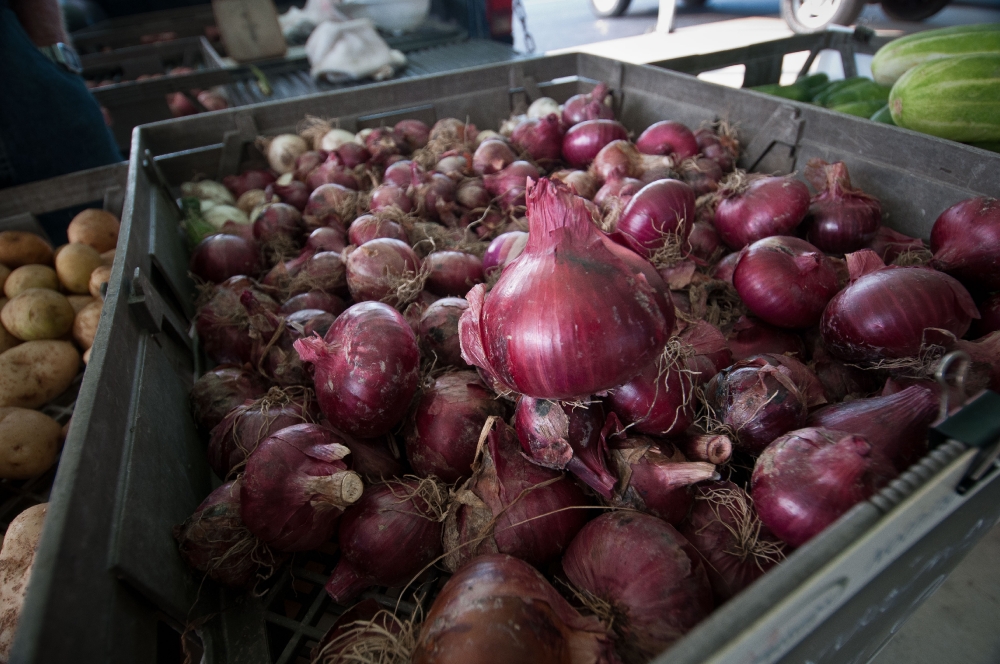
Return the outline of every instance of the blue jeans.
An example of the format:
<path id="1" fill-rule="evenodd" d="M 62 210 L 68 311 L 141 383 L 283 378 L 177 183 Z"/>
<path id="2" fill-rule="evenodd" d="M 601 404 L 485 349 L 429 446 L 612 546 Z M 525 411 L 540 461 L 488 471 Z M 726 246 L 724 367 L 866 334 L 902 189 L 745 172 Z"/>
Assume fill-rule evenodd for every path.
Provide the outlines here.
<path id="1" fill-rule="evenodd" d="M 0 0 L 0 187 L 16 185 L 122 161 L 122 157 L 110 132 L 104 123 L 100 107 L 85 86 L 82 78 L 67 71 L 44 56 L 31 41 L 5 0 Z"/>

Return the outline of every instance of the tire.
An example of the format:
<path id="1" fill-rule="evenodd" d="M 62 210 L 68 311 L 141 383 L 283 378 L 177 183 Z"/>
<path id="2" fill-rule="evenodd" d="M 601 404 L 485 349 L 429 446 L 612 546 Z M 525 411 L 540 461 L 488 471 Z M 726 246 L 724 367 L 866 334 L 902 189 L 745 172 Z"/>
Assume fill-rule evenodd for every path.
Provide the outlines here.
<path id="1" fill-rule="evenodd" d="M 922 21 L 936 14 L 949 4 L 951 0 L 883 0 L 881 3 L 884 13 L 892 19 L 904 21 Z"/>
<path id="2" fill-rule="evenodd" d="M 791 29 L 798 34 L 810 34 L 824 31 L 831 24 L 847 26 L 853 23 L 864 8 L 865 0 L 781 0 L 781 13 L 782 17 Z"/>
<path id="3" fill-rule="evenodd" d="M 623 15 L 629 7 L 631 0 L 589 0 L 590 9 L 595 16 L 599 18 L 604 18 L 617 17 Z"/>

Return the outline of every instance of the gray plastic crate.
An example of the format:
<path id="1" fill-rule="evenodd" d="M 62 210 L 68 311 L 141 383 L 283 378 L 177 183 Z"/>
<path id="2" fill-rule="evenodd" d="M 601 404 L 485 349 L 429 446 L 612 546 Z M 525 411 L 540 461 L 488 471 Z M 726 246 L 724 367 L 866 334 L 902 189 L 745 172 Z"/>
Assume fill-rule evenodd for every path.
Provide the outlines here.
<path id="1" fill-rule="evenodd" d="M 79 407 L 87 413 L 75 433 L 88 451 L 60 471 L 74 478 L 54 495 L 14 650 L 16 662 L 163 661 L 180 646 L 168 626 L 193 625 L 202 638 L 205 662 L 299 662 L 338 613 L 321 588 L 335 558 L 324 551 L 298 557 L 262 598 L 235 597 L 198 583 L 179 559 L 170 532 L 208 494 L 212 481 L 188 406 L 187 391 L 200 367 L 196 345 L 188 336 L 193 295 L 172 187 L 197 174 L 220 178 L 258 155 L 251 146 L 255 136 L 290 130 L 307 114 L 335 118 L 349 131 L 414 116 L 429 122 L 451 115 L 489 128 L 542 94 L 563 100 L 604 80 L 614 91 L 619 117 L 633 131 L 667 117 L 695 126 L 721 117 L 738 124 L 746 146 L 742 165 L 764 172 L 792 172 L 812 157 L 846 161 L 856 184 L 882 200 L 890 226 L 925 238 L 940 210 L 976 193 L 1000 197 L 999 155 L 752 92 L 721 87 L 661 68 L 631 65 L 586 55 L 565 55 L 484 67 L 265 104 L 140 127 L 135 132 L 121 241 L 89 377 Z M 966 494 L 954 490 L 976 452 L 949 440 L 872 499 L 861 504 L 740 595 L 719 609 L 657 661 L 666 663 L 737 662 L 865 661 L 1000 516 L 1000 482 L 996 468 Z"/>
<path id="2" fill-rule="evenodd" d="M 105 20 L 73 32 L 70 36 L 77 51 L 82 55 L 107 51 L 146 44 L 150 38 L 167 33 L 172 33 L 174 39 L 190 37 L 212 36 L 218 39 L 212 7 L 208 2 L 199 5 L 119 17 Z"/>

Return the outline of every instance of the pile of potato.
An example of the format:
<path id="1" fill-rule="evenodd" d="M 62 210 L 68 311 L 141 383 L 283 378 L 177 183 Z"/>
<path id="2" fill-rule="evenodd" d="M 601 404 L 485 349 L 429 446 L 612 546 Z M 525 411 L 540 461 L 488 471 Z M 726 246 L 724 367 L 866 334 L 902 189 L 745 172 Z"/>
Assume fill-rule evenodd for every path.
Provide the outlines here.
<path id="1" fill-rule="evenodd" d="M 56 249 L 38 235 L 19 231 L 0 232 L 0 422 L 0 479 L 27 479 L 46 471 L 54 464 L 65 433 L 64 428 L 52 418 L 36 410 L 65 391 L 79 372 L 81 359 L 88 361 L 102 310 L 104 287 L 109 278 L 119 231 L 119 220 L 103 210 L 87 209 L 74 217 L 67 230 L 69 243 Z"/>

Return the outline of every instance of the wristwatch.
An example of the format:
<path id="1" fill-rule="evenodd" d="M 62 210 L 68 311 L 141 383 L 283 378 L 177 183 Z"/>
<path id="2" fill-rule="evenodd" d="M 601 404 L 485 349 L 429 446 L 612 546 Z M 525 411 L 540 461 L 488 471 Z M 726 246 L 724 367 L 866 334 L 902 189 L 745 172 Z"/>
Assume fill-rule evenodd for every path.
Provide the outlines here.
<path id="1" fill-rule="evenodd" d="M 73 47 L 68 44 L 60 42 L 52 45 L 38 48 L 42 54 L 58 65 L 60 65 L 70 72 L 78 75 L 82 74 L 83 70 L 80 59 Z"/>

